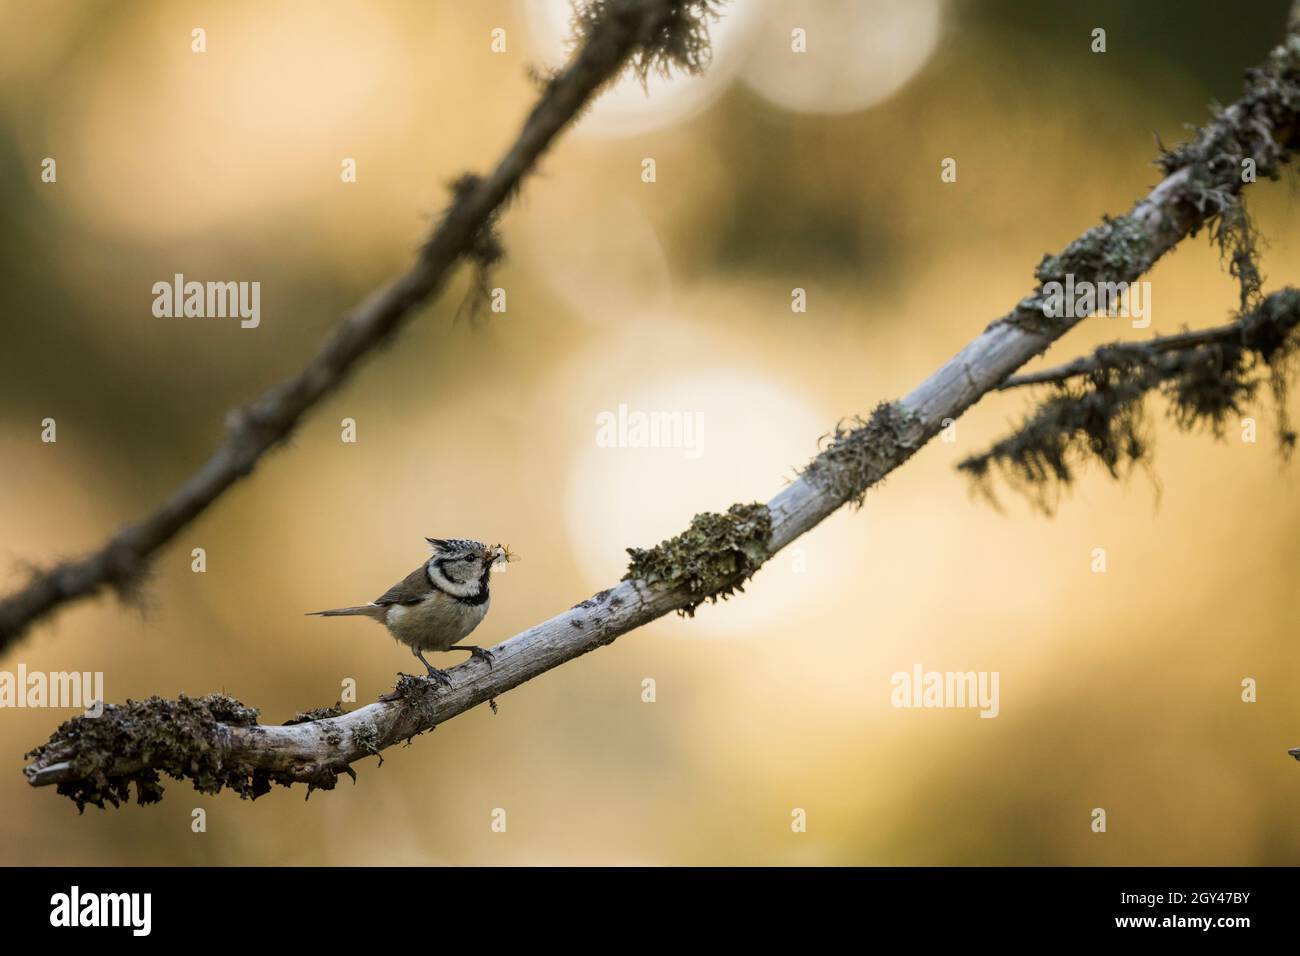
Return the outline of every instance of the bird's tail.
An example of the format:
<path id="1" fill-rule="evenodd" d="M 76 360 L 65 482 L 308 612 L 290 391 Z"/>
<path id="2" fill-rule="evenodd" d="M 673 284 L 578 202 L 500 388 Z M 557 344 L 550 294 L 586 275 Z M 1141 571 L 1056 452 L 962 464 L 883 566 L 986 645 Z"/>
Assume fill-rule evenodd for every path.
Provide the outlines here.
<path id="1" fill-rule="evenodd" d="M 307 616 L 367 616 L 380 621 L 385 615 L 386 608 L 375 604 L 367 605 L 331 609 L 314 612 L 307 612 Z"/>

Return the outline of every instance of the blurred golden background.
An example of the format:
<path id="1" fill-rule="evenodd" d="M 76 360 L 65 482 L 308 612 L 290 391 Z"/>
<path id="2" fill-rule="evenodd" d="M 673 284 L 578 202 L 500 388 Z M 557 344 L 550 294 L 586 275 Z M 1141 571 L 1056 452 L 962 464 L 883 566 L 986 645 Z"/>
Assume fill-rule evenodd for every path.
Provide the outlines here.
<path id="1" fill-rule="evenodd" d="M 1177 143 L 1281 36 L 1286 0 L 1225 8 L 1214 2 L 739 0 L 718 27 L 714 66 L 701 78 L 619 84 L 561 140 L 504 218 L 506 313 L 453 321 L 470 279 L 458 280 L 275 454 L 159 555 L 144 612 L 105 599 L 65 608 L 0 660 L 0 669 L 104 671 L 107 699 L 226 691 L 276 721 L 334 701 L 350 676 L 364 705 L 417 663 L 373 623 L 305 618 L 302 612 L 372 599 L 424 559 L 426 534 L 507 542 L 524 559 L 494 578 L 493 610 L 474 638 L 491 645 L 617 581 L 629 546 L 647 546 L 683 529 L 695 512 L 772 496 L 836 420 L 907 392 L 1032 287 L 1032 267 L 1107 214 L 1123 212 L 1157 180 L 1153 133 Z M 1297 464 L 1281 465 L 1261 406 L 1259 444 L 1180 434 L 1159 421 L 1156 477 L 1115 484 L 1094 471 L 1048 520 L 1007 492 L 1005 515 L 972 498 L 953 464 L 1002 435 L 1030 398 L 992 395 L 960 420 L 955 444 L 932 443 L 854 511 L 840 512 L 765 567 L 738 599 L 639 630 L 448 724 L 359 767 L 360 783 L 313 795 L 279 789 L 253 804 L 170 781 L 161 805 L 99 812 L 25 785 L 21 757 L 72 711 L 0 709 L 0 863 L 9 864 L 1279 864 L 1300 860 L 1300 769 L 1285 753 L 1300 742 Z M 558 64 L 567 14 L 564 2 L 151 2 L 0 0 L 0 588 L 23 583 L 24 565 L 82 552 L 145 512 L 205 458 L 230 410 L 300 367 L 347 308 L 407 265 L 459 172 L 488 170 L 512 139 L 536 94 L 526 68 Z M 1153 328 L 1092 318 L 1048 354 L 1053 364 L 1105 341 L 1225 322 L 1237 298 L 1214 248 L 1198 236 L 1151 272 Z M 920 662 L 927 670 L 1000 672 L 1001 716 L 890 707 L 890 675 Z M 261 281 L 262 323 L 153 317 L 151 285 L 178 272 L 200 280 Z M 619 407 L 701 412 L 704 452 L 597 448 L 594 416 Z M 1266 291 L 1300 280 L 1300 229 L 1290 180 L 1248 190 L 1265 238 Z M 790 53 L 791 28 L 807 30 L 808 53 Z M 942 158 L 958 159 L 958 182 L 940 183 Z M 191 548 L 206 548 L 208 572 L 191 573 Z M 58 443 L 40 443 L 44 417 L 57 419 Z M 1108 833 L 1090 831 L 1092 808 L 1107 809 Z M 42 158 L 57 159 L 58 182 L 40 182 Z M 1090 572 L 1093 548 L 1107 549 L 1108 573 Z M 1107 29 L 1108 53 L 1089 52 L 1096 26 Z M 357 420 L 358 442 L 340 442 L 342 418 Z M 807 313 L 790 311 L 792 288 L 807 289 Z M 190 832 L 193 808 L 207 809 L 207 833 Z M 808 832 L 791 832 L 791 809 L 807 810 Z M 1245 677 L 1259 682 L 1258 703 L 1240 701 Z M 343 158 L 356 158 L 357 183 L 340 182 Z M 193 28 L 206 29 L 207 53 L 190 52 Z M 507 833 L 489 828 L 496 807 L 508 810 Z"/>

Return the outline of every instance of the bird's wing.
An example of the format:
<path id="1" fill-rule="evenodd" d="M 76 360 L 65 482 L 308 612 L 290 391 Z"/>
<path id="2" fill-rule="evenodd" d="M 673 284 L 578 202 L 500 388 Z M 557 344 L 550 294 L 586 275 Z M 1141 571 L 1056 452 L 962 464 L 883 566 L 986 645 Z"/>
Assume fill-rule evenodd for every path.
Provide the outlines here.
<path id="1" fill-rule="evenodd" d="M 418 603 L 426 597 L 433 589 L 426 573 L 425 564 L 413 571 L 372 603 L 379 606 L 400 605 L 408 605 Z"/>

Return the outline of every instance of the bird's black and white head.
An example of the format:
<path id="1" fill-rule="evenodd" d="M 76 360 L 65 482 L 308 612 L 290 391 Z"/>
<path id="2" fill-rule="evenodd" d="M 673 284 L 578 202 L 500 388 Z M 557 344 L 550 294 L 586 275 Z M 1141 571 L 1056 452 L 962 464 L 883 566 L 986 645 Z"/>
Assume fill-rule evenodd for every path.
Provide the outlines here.
<path id="1" fill-rule="evenodd" d="M 509 550 L 499 545 L 489 546 L 477 541 L 462 539 L 444 539 L 426 538 L 433 551 L 426 566 L 430 583 L 436 588 L 456 598 L 477 603 L 488 599 L 489 579 L 493 565 L 511 560 Z"/>

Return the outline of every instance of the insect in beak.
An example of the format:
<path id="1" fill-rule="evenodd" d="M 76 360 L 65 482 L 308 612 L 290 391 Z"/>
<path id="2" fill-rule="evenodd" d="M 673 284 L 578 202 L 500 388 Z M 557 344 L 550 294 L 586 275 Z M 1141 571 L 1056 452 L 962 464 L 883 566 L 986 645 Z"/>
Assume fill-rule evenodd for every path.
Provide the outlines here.
<path id="1" fill-rule="evenodd" d="M 508 546 L 497 545 L 490 549 L 491 564 L 503 564 L 513 562 L 519 560 L 518 556 L 510 551 Z"/>

